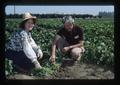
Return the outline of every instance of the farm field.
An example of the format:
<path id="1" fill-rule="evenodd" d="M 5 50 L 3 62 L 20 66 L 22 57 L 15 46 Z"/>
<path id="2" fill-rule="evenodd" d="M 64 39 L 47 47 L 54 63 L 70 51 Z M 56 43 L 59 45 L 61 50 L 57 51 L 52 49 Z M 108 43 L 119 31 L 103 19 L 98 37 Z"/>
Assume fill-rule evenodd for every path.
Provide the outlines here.
<path id="1" fill-rule="evenodd" d="M 45 78 L 45 76 L 49 76 L 46 78 L 53 78 L 57 79 L 62 78 L 68 78 L 72 79 L 76 78 L 83 79 L 83 78 L 88 79 L 96 79 L 114 78 L 114 71 L 113 73 L 114 65 L 114 21 L 111 19 L 75 19 L 75 24 L 76 24 L 83 28 L 84 32 L 84 42 L 85 40 L 84 46 L 86 51 L 85 52 L 81 60 L 77 65 L 69 67 L 63 68 L 60 67 L 63 56 L 59 54 L 59 51 L 57 54 L 57 64 L 53 65 L 50 64 L 48 60 L 50 56 L 51 44 L 53 39 L 55 35 L 62 25 L 61 19 L 56 18 L 52 19 L 53 18 L 49 18 L 47 19 L 39 19 L 38 18 L 36 27 L 33 29 L 32 34 L 33 38 L 36 42 L 41 48 L 44 54 L 44 56 L 42 60 L 40 60 L 41 63 L 43 67 L 43 69 L 39 70 L 34 70 L 28 75 L 31 75 L 40 78 Z M 6 39 L 6 43 L 8 42 L 11 34 L 18 29 L 21 19 L 6 19 L 6 27 L 5 31 Z M 11 61 L 6 59 L 5 62 L 5 66 L 6 76 L 8 77 L 15 74 L 14 73 L 12 63 Z M 95 73 L 95 69 L 104 69 L 101 71 L 102 70 L 98 70 L 98 74 L 96 71 L 96 75 L 102 75 L 101 76 L 103 77 L 97 76 L 93 77 L 88 77 L 91 76 L 92 76 L 92 72 L 93 73 Z M 86 71 L 86 74 L 81 77 L 82 73 L 83 74 L 81 69 L 82 69 Z M 77 76 L 79 74 L 75 74 L 76 72 L 74 73 L 75 69 L 76 71 L 80 71 L 76 73 L 80 73 L 81 71 L 81 75 Z M 64 76 L 68 72 L 69 76 L 68 77 Z M 87 71 L 87 70 L 91 68 L 93 71 Z M 111 78 L 107 77 L 110 76 L 111 74 Z M 54 75 L 58 75 L 56 76 L 54 78 Z M 62 70 L 62 72 L 58 72 Z M 88 76 L 87 74 L 89 74 L 90 75 Z M 90 74 L 88 73 L 90 72 L 91 72 Z M 107 74 L 106 75 L 106 76 L 103 75 Z M 87 65 L 88 63 L 88 67 Z M 107 66 L 107 70 L 106 68 Z"/>

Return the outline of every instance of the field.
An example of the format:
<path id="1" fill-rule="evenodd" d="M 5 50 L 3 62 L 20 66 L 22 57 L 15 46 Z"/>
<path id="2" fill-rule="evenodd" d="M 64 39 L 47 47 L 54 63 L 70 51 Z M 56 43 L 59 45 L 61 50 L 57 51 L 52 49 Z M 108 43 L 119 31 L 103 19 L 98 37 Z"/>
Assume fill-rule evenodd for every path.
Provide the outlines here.
<path id="1" fill-rule="evenodd" d="M 81 60 L 81 62 L 88 63 L 88 62 L 93 64 L 98 65 L 107 66 L 113 68 L 114 64 L 114 21 L 111 19 L 77 19 L 76 18 L 75 23 L 84 29 L 84 39 L 85 43 L 84 46 L 86 51 L 83 56 Z M 62 24 L 61 19 L 56 19 L 58 18 L 53 19 L 49 18 L 50 19 L 39 19 L 37 20 L 37 24 L 36 28 L 33 29 L 32 34 L 33 37 L 37 44 L 40 45 L 42 50 L 44 54 L 44 56 L 43 60 L 39 61 L 42 63 L 43 69 L 39 71 L 34 71 L 33 69 L 32 75 L 38 76 L 41 77 L 45 75 L 51 75 L 59 68 L 61 63 L 62 55 L 60 55 L 58 51 L 57 56 L 57 64 L 51 66 L 48 60 L 50 56 L 51 44 L 54 37 L 56 33 L 60 28 L 58 27 L 62 26 Z M 10 41 L 9 40 L 10 35 L 16 30 L 18 29 L 18 26 L 21 20 L 22 19 L 6 19 L 6 28 L 5 32 L 6 36 L 6 42 Z M 12 69 L 13 69 L 13 66 L 11 66 L 12 62 L 11 61 L 6 59 L 6 75 L 8 76 L 14 73 Z"/>

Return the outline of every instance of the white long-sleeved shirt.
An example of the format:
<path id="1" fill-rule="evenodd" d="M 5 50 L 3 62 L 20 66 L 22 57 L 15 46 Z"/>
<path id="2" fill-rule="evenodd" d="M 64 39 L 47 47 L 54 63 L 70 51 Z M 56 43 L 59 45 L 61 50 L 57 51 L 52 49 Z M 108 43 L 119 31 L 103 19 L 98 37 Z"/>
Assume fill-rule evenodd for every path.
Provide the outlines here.
<path id="1" fill-rule="evenodd" d="M 42 53 L 41 49 L 37 46 L 35 42 L 31 36 L 31 33 L 24 30 L 20 30 L 22 31 L 19 31 L 13 34 L 10 41 L 7 46 L 7 49 L 12 49 L 10 50 L 19 51 L 17 52 L 22 51 L 26 54 L 26 55 L 32 62 L 37 59 L 37 55 L 38 49 L 40 53 L 41 52 Z"/>

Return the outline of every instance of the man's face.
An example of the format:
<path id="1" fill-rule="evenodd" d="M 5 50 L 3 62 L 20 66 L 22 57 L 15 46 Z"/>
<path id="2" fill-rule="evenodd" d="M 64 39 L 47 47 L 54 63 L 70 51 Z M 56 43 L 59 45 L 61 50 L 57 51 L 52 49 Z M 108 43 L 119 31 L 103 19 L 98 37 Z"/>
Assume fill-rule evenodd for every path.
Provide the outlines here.
<path id="1" fill-rule="evenodd" d="M 64 24 L 65 29 L 68 31 L 72 31 L 73 27 L 73 23 L 67 22 Z"/>

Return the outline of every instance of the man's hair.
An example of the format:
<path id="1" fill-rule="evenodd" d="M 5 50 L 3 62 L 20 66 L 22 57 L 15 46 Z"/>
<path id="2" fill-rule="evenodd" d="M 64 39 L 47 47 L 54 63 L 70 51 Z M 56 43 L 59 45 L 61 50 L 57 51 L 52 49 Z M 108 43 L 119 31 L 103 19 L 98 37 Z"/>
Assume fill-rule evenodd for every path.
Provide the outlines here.
<path id="1" fill-rule="evenodd" d="M 64 16 L 62 21 L 63 23 L 67 22 L 74 23 L 74 18 L 73 20 L 72 16 Z"/>

